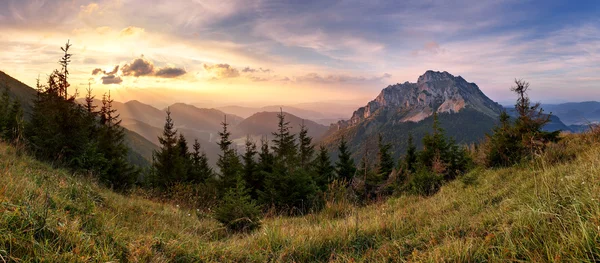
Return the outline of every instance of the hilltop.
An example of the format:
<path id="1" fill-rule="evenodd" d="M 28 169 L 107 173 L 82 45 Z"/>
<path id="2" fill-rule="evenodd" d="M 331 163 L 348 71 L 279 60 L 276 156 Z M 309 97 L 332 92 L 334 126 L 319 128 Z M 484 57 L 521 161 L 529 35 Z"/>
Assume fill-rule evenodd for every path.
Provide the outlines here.
<path id="1" fill-rule="evenodd" d="M 320 213 L 297 217 L 270 216 L 264 219 L 262 228 L 251 234 L 229 234 L 207 213 L 195 209 L 145 199 L 135 191 L 128 195 L 117 194 L 84 177 L 73 176 L 67 171 L 54 169 L 27 156 L 17 156 L 13 148 L 0 143 L 0 233 L 0 254 L 3 259 L 28 261 L 35 258 L 53 262 L 95 261 L 194 262 L 247 262 L 288 261 L 303 262 L 320 261 L 343 262 L 426 261 L 496 262 L 503 261 L 553 262 L 558 261 L 593 262 L 600 258 L 600 180 L 600 146 L 598 134 L 566 135 L 560 144 L 552 146 L 544 156 L 531 163 L 509 168 L 489 170 L 477 169 L 442 187 L 440 191 L 431 197 L 400 196 L 365 207 L 356 207 L 348 203 L 338 208 L 329 207 Z"/>

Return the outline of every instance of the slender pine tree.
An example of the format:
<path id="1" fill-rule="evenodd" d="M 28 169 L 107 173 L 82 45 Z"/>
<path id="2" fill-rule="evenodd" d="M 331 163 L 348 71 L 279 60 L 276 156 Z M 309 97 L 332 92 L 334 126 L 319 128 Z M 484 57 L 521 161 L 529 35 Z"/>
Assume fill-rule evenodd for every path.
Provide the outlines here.
<path id="1" fill-rule="evenodd" d="M 390 152 L 391 144 L 387 144 L 383 142 L 383 138 L 380 133 L 378 136 L 378 150 L 379 148 L 378 157 L 377 172 L 380 178 L 384 181 L 388 178 L 392 171 L 394 166 L 394 162 L 392 156 Z"/>
<path id="2" fill-rule="evenodd" d="M 208 159 L 205 152 L 202 149 L 200 144 L 196 138 L 193 145 L 193 152 L 191 153 L 192 167 L 188 178 L 190 182 L 195 183 L 205 183 L 208 179 L 213 177 L 214 173 L 208 162 Z"/>
<path id="3" fill-rule="evenodd" d="M 312 143 L 312 138 L 308 134 L 308 130 L 304 123 L 304 119 L 300 127 L 301 128 L 298 136 L 299 144 L 299 151 L 300 167 L 305 170 L 310 170 L 310 165 L 313 160 L 314 154 L 314 146 Z"/>
<path id="4" fill-rule="evenodd" d="M 342 136 L 338 149 L 339 153 L 338 157 L 338 161 L 336 163 L 336 174 L 338 179 L 345 180 L 348 182 L 350 182 L 354 176 L 356 171 L 356 166 L 355 168 L 354 162 L 349 151 L 345 137 Z"/>
<path id="5" fill-rule="evenodd" d="M 259 169 L 258 164 L 255 158 L 258 153 L 256 143 L 251 140 L 250 136 L 247 136 L 245 144 L 245 152 L 242 157 L 243 161 L 243 179 L 245 183 L 249 190 L 250 194 L 254 199 L 258 198 L 258 191 L 262 190 L 263 184 L 263 177 L 259 173 Z"/>
<path id="6" fill-rule="evenodd" d="M 220 171 L 221 187 L 222 193 L 224 193 L 230 188 L 236 186 L 236 181 L 242 170 L 242 166 L 237 153 L 236 149 L 232 147 L 233 143 L 230 138 L 231 134 L 228 130 L 228 126 L 226 114 L 222 123 L 223 130 L 219 132 L 220 139 L 218 143 L 221 150 L 221 152 L 217 161 L 217 165 Z"/>
<path id="7" fill-rule="evenodd" d="M 154 181 L 157 186 L 165 188 L 175 182 L 175 178 L 181 178 L 181 175 L 186 172 L 183 164 L 179 155 L 179 151 L 177 145 L 178 138 L 177 137 L 177 131 L 174 127 L 174 123 L 172 119 L 170 110 L 167 108 L 166 114 L 167 114 L 162 136 L 159 136 L 159 142 L 161 146 L 159 150 L 153 152 L 153 159 Z"/>
<path id="8" fill-rule="evenodd" d="M 314 170 L 314 181 L 321 191 L 326 191 L 329 185 L 333 181 L 334 177 L 335 170 L 331 162 L 330 158 L 329 153 L 326 148 L 320 144 L 318 153 L 316 158 L 313 162 Z"/>

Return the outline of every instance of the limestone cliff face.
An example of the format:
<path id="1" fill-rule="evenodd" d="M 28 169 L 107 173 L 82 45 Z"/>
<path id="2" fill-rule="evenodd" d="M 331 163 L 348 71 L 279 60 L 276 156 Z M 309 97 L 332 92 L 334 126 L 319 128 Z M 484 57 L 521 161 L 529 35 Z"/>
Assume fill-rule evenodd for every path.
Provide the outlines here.
<path id="1" fill-rule="evenodd" d="M 430 116 L 435 112 L 442 113 L 456 113 L 467 107 L 481 112 L 491 117 L 496 117 L 502 110 L 502 106 L 488 98 L 479 88 L 476 84 L 468 82 L 460 76 L 456 77 L 447 72 L 437 72 L 429 70 L 419 77 L 416 83 L 411 83 L 407 82 L 388 86 L 373 100 L 365 106 L 360 108 L 354 112 L 350 120 L 346 121 L 339 121 L 338 128 L 356 125 L 364 120 L 369 118 L 375 114 L 381 109 L 393 110 L 397 112 L 403 112 L 401 122 L 418 122 Z"/>

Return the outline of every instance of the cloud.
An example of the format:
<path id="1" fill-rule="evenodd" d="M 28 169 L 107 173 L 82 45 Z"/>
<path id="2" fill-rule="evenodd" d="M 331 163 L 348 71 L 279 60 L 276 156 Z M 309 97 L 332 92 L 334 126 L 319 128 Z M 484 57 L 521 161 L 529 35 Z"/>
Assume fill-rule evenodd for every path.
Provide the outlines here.
<path id="1" fill-rule="evenodd" d="M 204 64 L 204 66 L 203 66 L 206 71 L 214 76 L 214 78 L 219 79 L 234 78 L 240 76 L 240 71 L 233 67 L 228 64 L 218 64 L 210 65 Z"/>
<path id="2" fill-rule="evenodd" d="M 113 84 L 119 84 L 123 82 L 122 78 L 120 76 L 112 75 L 106 75 L 108 76 L 104 76 L 100 79 L 102 80 L 102 84 L 106 85 Z"/>
<path id="3" fill-rule="evenodd" d="M 118 84 L 122 82 L 121 76 L 134 76 L 132 77 L 150 76 L 160 78 L 175 78 L 183 75 L 187 73 L 186 69 L 168 66 L 160 68 L 154 66 L 153 62 L 142 58 L 134 59 L 132 62 L 124 64 L 121 68 L 118 64 L 110 71 L 102 70 L 101 68 L 97 68 L 92 71 L 92 75 L 104 75 L 101 78 L 104 84 Z"/>
<path id="4" fill-rule="evenodd" d="M 119 65 L 116 65 L 112 71 L 108 72 L 99 68 L 97 68 L 92 71 L 92 75 L 98 75 L 99 73 L 103 73 L 105 75 L 113 75 L 117 73 L 119 69 Z"/>
<path id="5" fill-rule="evenodd" d="M 99 5 L 96 3 L 90 3 L 90 4 L 83 6 L 85 5 L 80 6 L 80 10 L 81 14 L 83 14 L 90 15 L 99 10 Z"/>
<path id="6" fill-rule="evenodd" d="M 391 78 L 391 74 L 387 73 L 382 74 L 384 75 L 372 77 L 356 76 L 340 74 L 336 74 L 322 75 L 315 73 L 310 73 L 305 75 L 296 77 L 294 81 L 301 82 L 305 82 L 328 83 L 345 83 L 368 82 L 377 82 L 387 78 Z"/>
<path id="7" fill-rule="evenodd" d="M 120 31 L 120 36 L 129 36 L 138 35 L 144 33 L 145 29 L 143 28 L 132 26 L 130 26 Z"/>
<path id="8" fill-rule="evenodd" d="M 246 67 L 240 71 L 243 73 L 255 73 L 259 72 L 264 73 L 269 73 L 273 71 L 269 69 L 264 69 L 261 67 L 257 69 L 248 67 Z"/>
<path id="9" fill-rule="evenodd" d="M 183 75 L 187 73 L 185 69 L 172 67 L 164 67 L 166 68 L 161 68 L 153 75 L 157 77 L 168 78 L 174 78 Z"/>
<path id="10" fill-rule="evenodd" d="M 135 59 L 132 63 L 125 64 L 122 68 L 122 72 L 124 76 L 135 76 L 135 77 L 152 75 L 154 72 L 154 66 L 152 62 L 147 60 L 142 57 L 143 58 L 139 58 Z"/>
<path id="11" fill-rule="evenodd" d="M 440 44 L 434 41 L 430 41 L 430 42 L 425 43 L 421 49 L 415 50 L 411 53 L 412 55 L 417 56 L 425 53 L 434 54 L 434 55 L 437 54 L 442 53 L 446 51 L 445 49 L 441 48 Z"/>

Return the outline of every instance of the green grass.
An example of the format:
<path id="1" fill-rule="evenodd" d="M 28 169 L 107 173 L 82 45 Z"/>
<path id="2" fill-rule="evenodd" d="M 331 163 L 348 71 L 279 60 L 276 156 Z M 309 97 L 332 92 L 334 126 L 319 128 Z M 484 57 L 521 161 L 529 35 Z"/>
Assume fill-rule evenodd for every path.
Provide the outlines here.
<path id="1" fill-rule="evenodd" d="M 320 261 L 343 262 L 508 262 L 600 262 L 600 141 L 591 135 L 570 135 L 548 153 L 531 163 L 511 168 L 492 170 L 478 169 L 442 187 L 440 192 L 430 197 L 402 196 L 369 206 L 349 209 L 348 216 L 331 216 L 330 212 L 299 217 L 272 217 L 264 219 L 262 228 L 250 234 L 230 234 L 208 215 L 174 205 L 150 201 L 138 196 L 124 196 L 99 186 L 88 179 L 71 175 L 26 157 L 16 157 L 12 148 L 0 144 L 0 261 L 91 262 L 121 261 L 144 262 L 309 262 Z"/>

